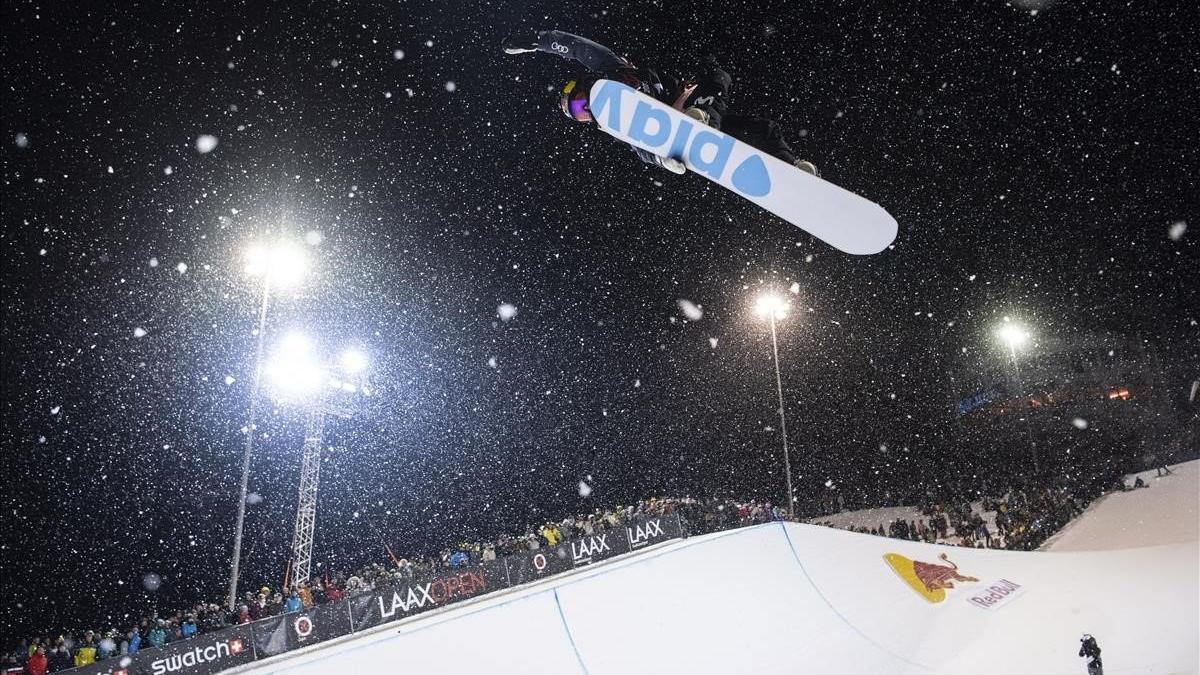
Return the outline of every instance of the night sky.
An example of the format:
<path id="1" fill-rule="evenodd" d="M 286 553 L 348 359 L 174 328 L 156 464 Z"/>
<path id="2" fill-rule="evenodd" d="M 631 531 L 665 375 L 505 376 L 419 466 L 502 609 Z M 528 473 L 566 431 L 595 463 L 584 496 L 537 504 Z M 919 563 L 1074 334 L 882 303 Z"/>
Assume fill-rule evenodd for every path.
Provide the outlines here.
<path id="1" fill-rule="evenodd" d="M 988 333 L 1004 315 L 1022 319 L 1040 336 L 1113 329 L 1160 348 L 1182 389 L 1200 357 L 1195 42 L 1196 16 L 1186 3 L 940 1 L 364 3 L 50 3 L 10 0 L 2 4 L 2 427 L 0 447 L 0 639 L 46 630 L 123 625 L 122 613 L 224 598 L 253 365 L 259 282 L 244 273 L 242 254 L 250 242 L 320 232 L 308 278 L 272 303 L 267 339 L 304 328 L 332 352 L 349 343 L 369 353 L 374 396 L 327 428 L 315 560 L 339 570 L 385 559 L 383 543 L 410 554 L 652 495 L 783 497 L 769 329 L 750 309 L 765 289 L 790 297 L 794 312 L 779 327 L 782 376 L 800 500 L 839 487 L 884 491 L 936 476 L 949 447 L 948 363 L 964 348 L 1003 359 Z M 646 167 L 616 141 L 557 112 L 552 91 L 580 70 L 547 54 L 504 55 L 498 46 L 508 32 L 566 29 L 607 44 L 639 64 L 686 73 L 708 51 L 735 77 L 731 110 L 775 117 L 826 178 L 883 205 L 901 224 L 895 246 L 873 257 L 847 256 L 700 178 Z M 243 580 L 278 587 L 292 534 L 304 414 L 294 407 L 266 405 L 252 471 Z M 688 321 L 679 300 L 702 306 L 703 318 Z M 219 139 L 211 153 L 196 150 L 201 134 Z M 153 594 L 142 583 L 150 572 L 164 580 Z M 510 321 L 497 317 L 503 303 L 518 308 Z"/>

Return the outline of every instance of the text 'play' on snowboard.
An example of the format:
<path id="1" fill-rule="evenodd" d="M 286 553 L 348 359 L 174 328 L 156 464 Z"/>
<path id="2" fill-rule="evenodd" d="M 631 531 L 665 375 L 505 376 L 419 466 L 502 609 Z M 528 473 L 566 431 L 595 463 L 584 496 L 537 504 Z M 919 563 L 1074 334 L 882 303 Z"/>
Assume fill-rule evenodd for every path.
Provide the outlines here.
<path id="1" fill-rule="evenodd" d="M 590 100 L 591 112 L 602 130 L 625 142 L 657 155 L 681 160 L 688 169 L 740 195 L 844 252 L 862 255 L 878 253 L 892 243 L 897 233 L 897 223 L 882 207 L 858 195 L 785 163 L 680 112 L 619 82 L 600 79 L 592 85 Z"/>

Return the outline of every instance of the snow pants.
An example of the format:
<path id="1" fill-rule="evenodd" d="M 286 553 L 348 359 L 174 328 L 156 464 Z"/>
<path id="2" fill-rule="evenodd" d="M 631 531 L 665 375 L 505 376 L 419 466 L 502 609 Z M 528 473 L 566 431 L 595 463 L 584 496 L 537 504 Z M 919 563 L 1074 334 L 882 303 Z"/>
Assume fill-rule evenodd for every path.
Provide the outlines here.
<path id="1" fill-rule="evenodd" d="M 761 117 L 730 114 L 725 117 L 721 130 L 728 134 L 789 164 L 794 164 L 799 159 L 784 137 L 782 127 L 778 122 Z"/>

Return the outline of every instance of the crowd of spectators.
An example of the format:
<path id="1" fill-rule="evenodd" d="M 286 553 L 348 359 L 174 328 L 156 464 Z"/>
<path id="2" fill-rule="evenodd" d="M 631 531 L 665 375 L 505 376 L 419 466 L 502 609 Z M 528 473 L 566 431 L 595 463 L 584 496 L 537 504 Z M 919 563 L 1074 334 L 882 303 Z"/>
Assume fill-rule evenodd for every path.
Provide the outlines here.
<path id="1" fill-rule="evenodd" d="M 1071 477 L 1065 477 L 1050 486 L 1026 481 L 1015 482 L 1006 489 L 994 489 L 985 494 L 946 490 L 939 496 L 926 495 L 920 501 L 918 518 L 895 519 L 872 526 L 859 525 L 845 528 L 853 531 L 880 536 L 939 544 L 1027 551 L 1036 549 L 1086 508 L 1092 501 L 1110 490 L 1122 491 L 1145 486 L 1139 477 L 1132 488 L 1128 487 L 1115 469 Z M 818 520 L 818 524 L 835 527 L 834 522 Z"/>
<path id="2" fill-rule="evenodd" d="M 1014 550 L 1034 550 L 1085 508 L 1087 501 L 1062 488 L 1014 489 L 997 498 L 986 497 L 977 502 L 927 503 L 920 506 L 920 516 L 912 519 L 896 519 L 873 526 L 853 526 L 845 529 L 874 535 L 935 544 Z M 829 522 L 822 522 L 828 526 L 835 526 Z"/>
<path id="3" fill-rule="evenodd" d="M 464 542 L 442 550 L 438 556 L 398 557 L 389 550 L 387 564 L 372 563 L 350 574 L 336 574 L 292 584 L 286 589 L 261 588 L 245 592 L 238 606 L 231 610 L 215 603 L 200 603 L 189 608 L 170 612 L 148 611 L 122 629 L 112 628 L 67 632 L 53 637 L 39 636 L 23 640 L 0 658 L 0 674 L 12 671 L 39 675 L 133 654 L 188 639 L 197 635 L 289 612 L 295 612 L 441 570 L 490 562 L 500 557 L 557 545 L 566 541 L 621 527 L 624 523 L 637 519 L 680 513 L 694 534 L 784 519 L 784 511 L 770 504 L 720 499 L 702 501 L 690 498 L 651 498 L 637 503 L 542 523 L 519 535 L 502 535 L 490 542 Z"/>

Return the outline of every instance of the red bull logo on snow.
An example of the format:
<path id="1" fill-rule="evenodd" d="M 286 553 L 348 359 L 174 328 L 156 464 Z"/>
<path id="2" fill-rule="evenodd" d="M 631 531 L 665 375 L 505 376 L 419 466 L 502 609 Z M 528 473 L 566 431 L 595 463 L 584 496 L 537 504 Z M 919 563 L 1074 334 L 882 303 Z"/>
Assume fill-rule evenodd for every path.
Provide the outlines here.
<path id="1" fill-rule="evenodd" d="M 947 589 L 955 589 L 955 582 L 979 582 L 978 578 L 959 574 L 957 565 L 949 560 L 948 555 L 944 553 L 938 557 L 947 564 L 928 563 L 910 559 L 895 553 L 886 553 L 884 557 L 889 566 L 916 592 L 931 603 L 939 603 L 945 600 Z"/>
<path id="2" fill-rule="evenodd" d="M 983 588 L 967 599 L 968 604 L 984 609 L 996 609 L 1006 604 L 1024 591 L 1024 586 L 1006 579 L 999 579 Z"/>

